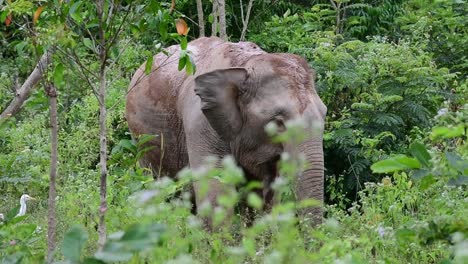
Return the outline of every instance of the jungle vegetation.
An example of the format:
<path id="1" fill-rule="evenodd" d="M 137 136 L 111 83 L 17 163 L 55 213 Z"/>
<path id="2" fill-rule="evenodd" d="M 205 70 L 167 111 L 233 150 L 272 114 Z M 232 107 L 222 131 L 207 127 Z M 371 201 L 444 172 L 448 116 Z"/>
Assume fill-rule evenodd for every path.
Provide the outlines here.
<path id="1" fill-rule="evenodd" d="M 464 0 L 220 0 L 174 1 L 86 0 L 0 0 L 0 211 L 4 216 L 0 224 L 0 263 L 413 263 L 468 263 L 468 152 L 467 135 L 468 113 L 468 18 L 468 3 Z M 166 47 L 176 44 L 186 48 L 187 42 L 202 35 L 216 35 L 234 42 L 241 40 L 252 41 L 268 52 L 287 52 L 304 56 L 314 70 L 317 91 L 328 108 L 324 137 L 326 206 L 323 224 L 310 228 L 295 212 L 307 204 L 295 201 L 291 185 L 299 164 L 285 156 L 281 162 L 282 177 L 274 185 L 284 199 L 268 213 L 260 213 L 252 226 L 246 225 L 242 213 L 237 211 L 233 225 L 210 233 L 204 229 L 198 216 L 192 214 L 189 187 L 194 179 L 201 181 L 217 176 L 239 188 L 222 199 L 220 208 L 205 208 L 202 214 L 211 215 L 214 221 L 222 221 L 227 208 L 237 208 L 237 201 L 243 196 L 253 208 L 261 208 L 263 202 L 252 190 L 256 183 L 245 184 L 242 172 L 230 158 L 224 159 L 222 168 L 215 168 L 209 163 L 204 171 L 181 170 L 176 180 L 165 177 L 156 179 L 137 163 L 152 135 L 132 139 L 124 117 L 125 97 L 130 79 L 139 66 Z M 180 70 L 193 74 L 196 68 L 187 51 L 179 59 Z M 36 199 L 27 201 L 27 214 L 17 217 L 20 196 L 27 193 Z"/>

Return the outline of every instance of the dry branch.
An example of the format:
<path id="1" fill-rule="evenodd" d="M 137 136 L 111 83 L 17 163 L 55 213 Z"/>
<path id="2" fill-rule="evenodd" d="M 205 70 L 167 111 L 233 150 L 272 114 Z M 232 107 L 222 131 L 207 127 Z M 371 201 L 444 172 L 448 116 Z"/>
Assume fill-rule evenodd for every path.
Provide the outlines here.
<path id="1" fill-rule="evenodd" d="M 244 18 L 243 11 L 241 8 L 242 17 L 243 28 L 241 34 L 240 41 L 244 41 L 245 39 L 246 32 L 247 30 L 250 17 L 251 10 L 253 3 L 254 0 L 250 0 L 248 4 L 246 16 L 245 14 L 245 20 Z M 241 6 L 242 8 L 242 0 L 241 2 Z"/>
<path id="2" fill-rule="evenodd" d="M 20 110 L 23 104 L 29 96 L 33 88 L 38 84 L 46 70 L 48 66 L 52 60 L 52 55 L 55 49 L 51 49 L 45 52 L 40 59 L 33 71 L 26 80 L 21 87 L 16 93 L 15 97 L 10 103 L 6 109 L 2 112 L 0 116 L 0 120 L 16 115 Z"/>

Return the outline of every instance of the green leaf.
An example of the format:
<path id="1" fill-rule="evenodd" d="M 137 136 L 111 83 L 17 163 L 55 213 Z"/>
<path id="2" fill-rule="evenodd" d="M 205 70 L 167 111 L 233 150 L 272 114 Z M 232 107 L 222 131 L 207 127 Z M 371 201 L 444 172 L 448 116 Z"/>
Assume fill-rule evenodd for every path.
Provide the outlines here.
<path id="1" fill-rule="evenodd" d="M 263 188 L 263 183 L 258 181 L 249 181 L 247 185 L 246 184 L 245 189 L 249 191 L 259 188 Z"/>
<path id="2" fill-rule="evenodd" d="M 10 210 L 6 213 L 5 218 L 6 220 L 10 220 L 11 219 L 12 221 L 18 213 L 20 208 L 20 206 L 19 205 L 14 208 Z M 20 218 L 15 220 L 17 220 L 17 222 L 19 222 L 25 218 L 26 218 L 26 216 L 21 216 L 23 217 L 17 217 L 15 218 Z"/>
<path id="3" fill-rule="evenodd" d="M 104 264 L 106 263 L 102 261 L 92 257 L 89 257 L 84 259 L 83 263 L 88 264 Z"/>
<path id="4" fill-rule="evenodd" d="M 139 223 L 131 225 L 125 232 L 118 232 L 110 235 L 102 251 L 98 252 L 94 255 L 95 258 L 106 262 L 116 262 L 127 261 L 131 259 L 135 253 L 152 247 L 161 240 L 160 238 L 165 229 L 161 224 L 144 225 Z"/>
<path id="5" fill-rule="evenodd" d="M 88 38 L 84 38 L 83 40 L 83 44 L 88 48 L 94 51 L 94 46 L 92 41 Z"/>
<path id="6" fill-rule="evenodd" d="M 64 66 L 62 63 L 58 63 L 55 68 L 54 71 L 53 77 L 55 86 L 60 87 L 64 84 L 63 78 L 64 72 Z"/>
<path id="7" fill-rule="evenodd" d="M 10 11 L 8 10 L 6 10 L 2 12 L 0 16 L 0 22 L 3 23 L 4 23 Z"/>
<path id="8" fill-rule="evenodd" d="M 15 226 L 15 235 L 17 239 L 23 239 L 21 240 L 27 239 L 32 236 L 35 230 L 36 230 L 37 226 L 33 224 L 22 224 L 24 225 Z"/>
<path id="9" fill-rule="evenodd" d="M 163 22 L 162 21 L 159 25 L 159 32 L 163 41 L 167 39 L 168 35 L 167 30 L 167 24 Z"/>
<path id="10" fill-rule="evenodd" d="M 450 185 L 460 186 L 464 185 L 468 185 L 468 175 L 460 175 L 450 179 L 448 183 Z"/>
<path id="11" fill-rule="evenodd" d="M 209 14 L 208 18 L 208 22 L 211 24 L 213 24 L 214 18 L 213 14 Z"/>
<path id="12" fill-rule="evenodd" d="M 408 157 L 404 155 L 397 155 L 399 156 L 392 157 L 388 159 L 377 162 L 372 165 L 371 168 L 374 173 L 387 173 L 399 171 L 409 169 L 419 169 L 421 166 L 420 162 L 416 159 Z"/>
<path id="13" fill-rule="evenodd" d="M 124 139 L 119 142 L 119 146 L 123 147 L 123 148 L 128 150 L 134 154 L 136 154 L 137 150 L 137 148 L 133 143 L 132 141 L 127 139 Z"/>
<path id="14" fill-rule="evenodd" d="M 27 41 L 23 41 L 19 42 L 16 46 L 15 44 L 15 49 L 18 54 L 21 55 L 25 52 L 24 51 L 25 47 L 29 44 L 28 43 Z"/>
<path id="15" fill-rule="evenodd" d="M 138 141 L 136 145 L 139 147 L 152 140 L 156 138 L 157 136 L 155 135 L 147 134 L 143 134 L 139 136 Z"/>
<path id="16" fill-rule="evenodd" d="M 450 165 L 451 168 L 455 169 L 460 173 L 468 175 L 468 161 L 465 160 L 456 153 L 452 152 L 446 152 L 445 155 L 449 165 Z"/>
<path id="17" fill-rule="evenodd" d="M 263 205 L 263 201 L 262 200 L 256 193 L 250 192 L 247 199 L 248 204 L 256 209 L 261 209 Z"/>
<path id="18" fill-rule="evenodd" d="M 463 124 L 455 127 L 436 127 L 432 129 L 432 132 L 430 136 L 431 139 L 444 138 L 451 138 L 458 137 L 464 135 L 465 131 L 465 127 Z"/>
<path id="19" fill-rule="evenodd" d="M 10 219 L 9 224 L 12 225 L 16 224 L 22 221 L 28 217 L 28 215 L 19 216 L 15 216 L 17 215 L 19 211 L 19 207 L 18 206 L 18 210 L 16 210 L 15 214 L 10 218 L 9 218 L 10 216 L 11 215 L 7 215 L 6 219 L 9 219 Z"/>
<path id="20" fill-rule="evenodd" d="M 420 184 L 420 190 L 423 191 L 427 189 L 433 184 L 436 182 L 436 181 L 433 175 L 427 175 L 422 178 L 419 184 Z"/>
<path id="21" fill-rule="evenodd" d="M 130 29 L 133 35 L 135 35 L 135 37 L 138 37 L 140 33 L 141 30 L 140 29 L 138 25 L 136 24 L 131 24 L 130 27 Z"/>
<path id="22" fill-rule="evenodd" d="M 299 201 L 296 206 L 301 209 L 304 208 L 315 207 L 319 207 L 321 204 L 318 200 L 314 199 L 306 199 Z"/>
<path id="23" fill-rule="evenodd" d="M 86 231 L 80 226 L 74 226 L 66 233 L 63 241 L 62 248 L 62 253 L 66 259 L 70 260 L 73 263 L 78 263 L 80 260 L 81 252 L 88 237 Z"/>
<path id="24" fill-rule="evenodd" d="M 190 60 L 186 60 L 186 64 L 185 66 L 186 72 L 188 75 L 192 75 L 193 73 L 193 65 Z"/>
<path id="25" fill-rule="evenodd" d="M 412 178 L 417 180 L 422 178 L 430 174 L 431 172 L 430 170 L 426 169 L 420 169 L 416 170 L 412 172 L 412 176 L 411 176 Z"/>
<path id="26" fill-rule="evenodd" d="M 192 57 L 188 56 L 188 59 L 186 65 L 186 72 L 189 74 L 194 74 L 196 71 L 196 66 L 195 62 L 194 62 Z"/>
<path id="27" fill-rule="evenodd" d="M 154 56 L 150 55 L 147 60 L 146 64 L 145 65 L 145 74 L 149 74 L 151 72 L 153 63 L 153 57 Z"/>
<path id="28" fill-rule="evenodd" d="M 16 264 L 23 263 L 23 261 L 22 261 L 26 254 L 25 252 L 15 252 L 15 253 L 8 255 L 5 257 L 0 258 L 1 263 L 4 264 Z"/>
<path id="29" fill-rule="evenodd" d="M 111 252 L 107 251 L 98 252 L 93 256 L 97 259 L 106 262 L 124 262 L 128 261 L 132 258 L 133 254 L 134 253 L 116 250 Z"/>
<path id="30" fill-rule="evenodd" d="M 181 41 L 180 45 L 182 50 L 187 50 L 187 48 L 188 44 L 187 39 L 186 37 L 182 37 L 181 40 Z"/>
<path id="31" fill-rule="evenodd" d="M 185 66 L 187 62 L 187 56 L 184 56 L 180 57 L 178 65 L 178 70 L 181 71 Z"/>
<path id="32" fill-rule="evenodd" d="M 80 12 L 79 13 L 79 8 L 80 8 L 83 2 L 79 1 L 72 5 L 72 6 L 69 11 L 69 14 L 72 18 L 74 20 L 79 24 L 82 22 L 82 18 Z"/>
<path id="33" fill-rule="evenodd" d="M 431 157 L 426 148 L 424 145 L 418 142 L 415 142 L 410 145 L 410 152 L 414 158 L 415 157 L 424 167 L 430 167 L 430 161 Z"/>

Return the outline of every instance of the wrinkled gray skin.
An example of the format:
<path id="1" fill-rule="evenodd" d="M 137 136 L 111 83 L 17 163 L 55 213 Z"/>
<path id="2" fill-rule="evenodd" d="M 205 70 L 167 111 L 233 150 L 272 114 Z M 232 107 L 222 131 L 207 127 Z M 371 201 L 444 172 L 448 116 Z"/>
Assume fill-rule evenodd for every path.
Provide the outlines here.
<path id="1" fill-rule="evenodd" d="M 155 56 L 151 74 L 144 75 L 145 64 L 136 72 L 130 84 L 126 105 L 126 119 L 133 135 L 148 134 L 155 134 L 160 136 L 150 143 L 156 147 L 140 160 L 143 165 L 151 168 L 156 175 L 168 175 L 175 176 L 177 172 L 188 165 L 191 169 L 200 167 L 208 156 L 223 157 L 231 154 L 244 171 L 247 179 L 262 181 L 264 186 L 259 192 L 263 197 L 267 206 L 271 205 L 273 194 L 269 186 L 278 174 L 276 164 L 281 152 L 303 153 L 312 167 L 299 175 L 296 185 L 296 194 L 299 199 L 314 198 L 323 201 L 324 178 L 323 163 L 322 136 L 326 108 L 315 91 L 312 73 L 304 59 L 293 54 L 269 54 L 250 42 L 229 43 L 215 37 L 198 39 L 190 42 L 188 48 L 192 53 L 197 69 L 195 76 L 189 76 L 183 71 L 178 71 L 179 46 L 168 47 L 169 57 L 161 53 Z M 280 129 L 284 129 L 285 121 L 299 119 L 305 120 L 307 124 L 317 123 L 320 131 L 314 135 L 310 127 L 311 138 L 299 146 L 277 144 L 271 143 L 263 127 L 270 122 L 275 122 Z M 194 184 L 196 204 L 200 205 L 206 199 L 214 206 L 224 187 L 217 180 L 212 180 L 207 197 L 200 197 L 198 185 Z M 322 215 L 321 208 L 308 208 L 302 212 L 311 215 L 315 222 L 320 222 Z"/>

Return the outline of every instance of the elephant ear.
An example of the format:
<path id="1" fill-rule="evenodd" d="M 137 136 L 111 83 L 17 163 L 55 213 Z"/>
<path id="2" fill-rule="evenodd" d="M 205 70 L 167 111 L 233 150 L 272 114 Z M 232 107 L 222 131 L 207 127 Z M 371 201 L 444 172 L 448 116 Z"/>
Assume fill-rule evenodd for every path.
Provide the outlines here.
<path id="1" fill-rule="evenodd" d="M 223 140 L 230 141 L 233 137 L 241 129 L 242 121 L 237 101 L 238 96 L 241 88 L 248 75 L 246 69 L 242 68 L 230 68 L 213 71 L 202 75 L 195 78 L 195 93 L 201 98 L 201 109 L 212 127 Z"/>

